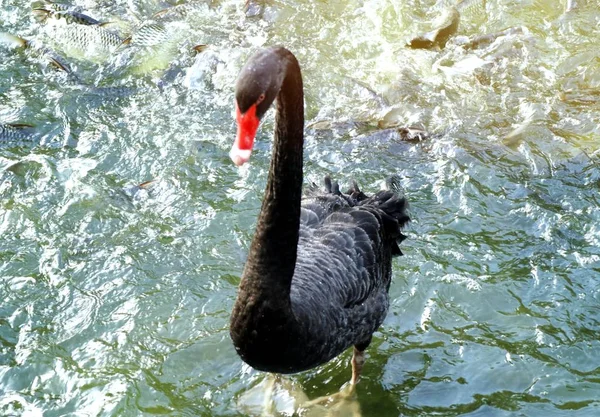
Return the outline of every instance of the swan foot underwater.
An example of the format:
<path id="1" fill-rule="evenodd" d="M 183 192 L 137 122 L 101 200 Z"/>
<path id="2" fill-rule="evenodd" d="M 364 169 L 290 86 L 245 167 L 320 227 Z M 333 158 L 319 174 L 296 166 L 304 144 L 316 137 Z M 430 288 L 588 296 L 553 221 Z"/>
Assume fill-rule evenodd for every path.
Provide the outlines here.
<path id="1" fill-rule="evenodd" d="M 382 190 L 371 196 L 364 194 L 355 183 L 347 193 L 340 192 L 339 185 L 326 177 L 324 191 L 311 186 L 302 197 L 303 171 L 304 113 L 303 87 L 300 66 L 294 55 L 283 47 L 259 50 L 248 61 L 241 71 L 236 86 L 236 107 L 237 135 L 230 153 L 231 160 L 239 166 L 249 161 L 260 120 L 276 100 L 275 134 L 265 194 L 230 320 L 230 334 L 235 348 L 240 358 L 254 369 L 277 374 L 291 374 L 311 369 L 330 361 L 353 345 L 352 375 L 347 394 L 352 395 L 364 363 L 364 352 L 388 312 L 393 257 L 402 255 L 399 245 L 405 238 L 401 230 L 409 221 L 406 199 L 394 191 Z"/>
<path id="2" fill-rule="evenodd" d="M 332 395 L 325 396 L 310 400 L 299 382 L 295 381 L 280 374 L 267 374 L 260 382 L 244 392 L 238 399 L 237 406 L 239 411 L 248 416 L 259 416 L 263 417 L 284 416 L 323 417 L 362 417 L 360 404 L 350 388 L 350 384 L 345 384 L 340 391 Z"/>

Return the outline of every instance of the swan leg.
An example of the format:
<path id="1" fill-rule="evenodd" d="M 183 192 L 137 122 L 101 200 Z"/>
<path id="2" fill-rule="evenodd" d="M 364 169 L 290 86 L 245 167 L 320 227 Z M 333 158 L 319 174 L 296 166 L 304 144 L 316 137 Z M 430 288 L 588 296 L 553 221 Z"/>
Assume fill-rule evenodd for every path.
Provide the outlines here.
<path id="1" fill-rule="evenodd" d="M 331 395 L 320 397 L 307 402 L 303 404 L 303 408 L 308 408 L 323 404 L 333 405 L 333 409 L 341 407 L 345 409 L 348 405 L 359 410 L 348 414 L 354 416 L 360 415 L 360 408 L 358 407 L 358 403 L 354 397 L 356 386 L 359 380 L 362 369 L 365 362 L 364 351 L 368 343 L 364 344 L 361 344 L 358 349 L 355 345 L 353 348 L 352 367 L 352 377 L 350 383 L 343 386 L 338 393 Z M 363 346 L 363 350 L 359 348 Z"/>
<path id="2" fill-rule="evenodd" d="M 360 350 L 355 347 L 353 348 L 352 367 L 352 373 L 351 386 L 354 387 L 358 382 L 360 378 L 360 374 L 361 374 L 364 363 L 365 363 L 364 350 Z"/>

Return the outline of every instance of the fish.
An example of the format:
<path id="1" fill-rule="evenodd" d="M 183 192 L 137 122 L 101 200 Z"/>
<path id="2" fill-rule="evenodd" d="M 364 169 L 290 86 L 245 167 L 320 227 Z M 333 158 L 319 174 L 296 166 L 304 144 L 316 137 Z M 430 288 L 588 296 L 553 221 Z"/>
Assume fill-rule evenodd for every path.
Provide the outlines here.
<path id="1" fill-rule="evenodd" d="M 110 22 L 101 22 L 86 15 L 70 11 L 61 11 L 57 12 L 43 8 L 36 8 L 33 12 L 45 23 L 43 33 L 52 45 L 67 55 L 74 58 L 80 58 L 99 62 L 103 61 L 123 44 L 123 39 L 119 34 L 105 28 Z"/>
<path id="2" fill-rule="evenodd" d="M 489 45 L 495 41 L 500 37 L 505 36 L 521 34 L 525 33 L 524 27 L 512 27 L 505 30 L 499 32 L 488 34 L 476 36 L 469 38 L 465 41 L 459 42 L 456 43 L 461 46 L 465 49 L 475 49 L 485 47 Z"/>
<path id="3" fill-rule="evenodd" d="M 101 22 L 91 17 L 84 14 L 72 11 L 66 10 L 55 11 L 44 8 L 34 8 L 33 11 L 34 16 L 41 22 L 44 23 L 50 18 L 58 20 L 64 20 L 68 24 L 74 24 L 94 26 L 103 26 L 108 24 L 111 22 Z"/>
<path id="4" fill-rule="evenodd" d="M 457 9 L 453 7 L 444 15 L 441 21 L 442 23 L 436 25 L 436 29 L 411 39 L 407 44 L 407 46 L 413 49 L 443 49 L 450 37 L 457 32 L 460 20 L 460 14 Z"/>
<path id="5" fill-rule="evenodd" d="M 486 4 L 486 0 L 459 0 L 456 5 L 456 8 L 460 14 L 462 19 L 466 21 L 481 21 L 487 19 Z"/>
<path id="6" fill-rule="evenodd" d="M 161 71 L 166 69 L 172 62 L 174 57 L 180 52 L 180 47 L 184 43 L 189 32 L 189 26 L 183 22 L 161 22 L 154 20 L 149 20 L 144 22 L 135 29 L 129 38 L 125 39 L 123 44 L 127 45 L 132 48 L 132 54 L 129 66 L 132 72 L 139 74 L 157 70 Z M 199 44 L 197 52 L 202 48 Z"/>
<path id="7" fill-rule="evenodd" d="M 33 125 L 22 123 L 4 123 L 0 125 L 0 146 L 4 147 L 7 146 L 22 146 L 25 144 L 30 144 L 36 141 L 36 137 L 34 127 Z"/>
<path id="8" fill-rule="evenodd" d="M 26 49 L 31 51 L 36 55 L 45 59 L 53 67 L 70 75 L 75 76 L 69 65 L 67 64 L 66 60 L 54 51 L 36 42 L 32 42 L 18 36 L 4 32 L 0 32 L 0 43 L 5 45 L 12 49 Z"/>
<path id="9" fill-rule="evenodd" d="M 96 97 L 101 99 L 104 104 L 107 100 L 116 99 L 120 99 L 129 97 L 133 95 L 139 91 L 136 87 L 126 86 L 98 86 L 88 85 L 83 83 L 79 83 L 79 87 L 81 87 L 81 95 L 86 97 L 87 101 L 92 97 Z"/>
<path id="10" fill-rule="evenodd" d="M 42 6 L 36 6 L 37 3 L 41 3 L 45 8 L 48 8 L 54 11 L 66 11 L 73 10 L 74 6 L 68 4 L 60 3 L 48 0 L 43 0 L 39 2 L 34 2 L 33 6 L 34 10 L 35 8 L 39 8 Z"/>
<path id="11" fill-rule="evenodd" d="M 457 33 L 460 21 L 474 21 L 482 23 L 486 18 L 486 0 L 458 0 L 455 5 L 449 7 L 433 24 L 435 29 L 411 39 L 407 44 L 408 47 L 415 49 L 443 49 L 450 38 Z"/>
<path id="12" fill-rule="evenodd" d="M 78 25 L 70 28 L 68 27 L 57 28 L 52 31 L 52 37 L 55 41 L 62 40 L 62 50 L 68 55 L 76 57 L 82 56 L 92 60 L 99 58 L 103 59 L 114 52 L 124 41 L 118 34 L 98 26 Z"/>

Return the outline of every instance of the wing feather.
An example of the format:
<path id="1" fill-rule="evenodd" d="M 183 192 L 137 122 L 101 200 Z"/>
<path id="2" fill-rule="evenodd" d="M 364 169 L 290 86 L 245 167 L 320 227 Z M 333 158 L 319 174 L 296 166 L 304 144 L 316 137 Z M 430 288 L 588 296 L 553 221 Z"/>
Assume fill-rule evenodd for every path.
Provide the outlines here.
<path id="1" fill-rule="evenodd" d="M 315 343 L 337 344 L 336 349 L 368 341 L 385 317 L 389 303 L 387 292 L 391 281 L 391 257 L 401 254 L 398 244 L 404 237 L 400 230 L 408 221 L 406 200 L 392 191 L 382 191 L 370 197 L 362 193 L 355 184 L 347 194 L 341 193 L 337 184 L 328 180 L 325 192 L 318 193 L 313 187 L 303 201 L 296 268 L 291 290 L 293 312 L 306 323 L 307 329 L 329 329 L 330 334 L 315 339 Z M 315 315 L 314 308 L 320 309 L 323 314 Z"/>

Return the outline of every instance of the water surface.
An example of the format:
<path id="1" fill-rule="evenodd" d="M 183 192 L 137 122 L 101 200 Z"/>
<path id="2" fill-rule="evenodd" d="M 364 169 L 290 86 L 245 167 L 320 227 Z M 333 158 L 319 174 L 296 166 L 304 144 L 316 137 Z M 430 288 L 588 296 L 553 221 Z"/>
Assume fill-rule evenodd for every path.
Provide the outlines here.
<path id="1" fill-rule="evenodd" d="M 18 146 L 3 142 L 0 148 L 0 400 L 0 414 L 9 416 L 260 415 L 262 411 L 287 416 L 294 396 L 312 398 L 337 392 L 350 377 L 350 352 L 317 369 L 277 382 L 276 405 L 264 411 L 261 396 L 269 382 L 266 376 L 243 365 L 228 338 L 228 319 L 261 202 L 268 167 L 273 116 L 270 112 L 260 131 L 250 167 L 236 168 L 226 156 L 234 138 L 233 84 L 246 58 L 259 47 L 282 43 L 296 54 L 304 70 L 308 129 L 305 150 L 305 180 L 318 182 L 328 173 L 345 185 L 355 178 L 365 191 L 375 192 L 389 175 L 398 175 L 412 210 L 403 257 L 395 259 L 390 314 L 374 338 L 356 397 L 347 409 L 360 408 L 363 416 L 596 416 L 600 411 L 600 100 L 599 13 L 593 2 L 578 1 L 571 10 L 565 2 L 487 0 L 463 9 L 458 32 L 443 50 L 415 50 L 404 47 L 409 38 L 432 29 L 432 22 L 451 6 L 451 2 L 366 0 L 267 2 L 253 18 L 245 15 L 243 1 L 197 2 L 196 10 L 172 20 L 185 35 L 162 55 L 120 50 L 102 62 L 66 55 L 77 79 L 48 67 L 46 59 L 32 52 L 0 50 L 0 123 L 28 123 L 36 126 L 35 140 Z M 151 1 L 81 2 L 74 2 L 97 20 L 112 21 L 123 35 L 169 4 Z M 31 16 L 30 5 L 16 0 L 1 0 L 0 29 L 61 49 Z M 426 129 L 432 137 L 420 143 L 406 143 L 378 129 L 413 125 Z M 468 39 L 515 28 L 479 49 L 459 46 Z M 304 415 L 326 415 L 323 409 L 301 410 Z M 206 51 L 195 56 L 193 45 L 208 44 Z M 146 189 L 136 185 L 153 179 Z"/>

